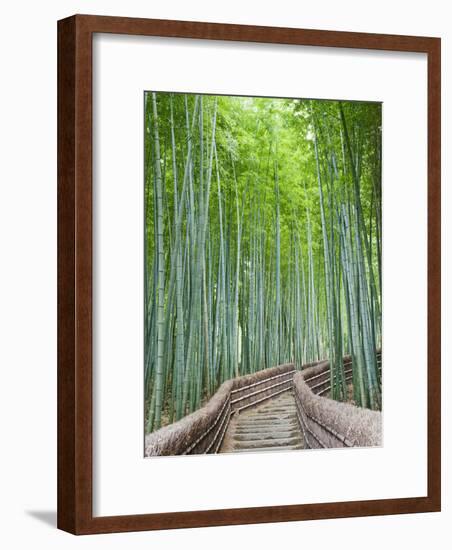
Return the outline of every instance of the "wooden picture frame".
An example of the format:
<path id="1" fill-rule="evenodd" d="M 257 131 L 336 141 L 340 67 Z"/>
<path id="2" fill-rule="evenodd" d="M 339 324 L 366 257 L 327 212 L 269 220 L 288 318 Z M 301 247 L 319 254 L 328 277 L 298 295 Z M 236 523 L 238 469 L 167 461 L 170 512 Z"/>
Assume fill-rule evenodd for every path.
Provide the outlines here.
<path id="1" fill-rule="evenodd" d="M 441 346 L 440 253 L 440 39 L 435 38 L 205 23 L 80 15 L 58 21 L 58 527 L 73 534 L 85 534 L 287 521 L 439 511 L 441 504 L 441 430 L 440 355 Z M 92 236 L 93 226 L 92 193 L 93 164 L 92 155 L 92 85 L 93 81 L 92 40 L 94 33 L 102 33 L 252 42 L 272 44 L 301 45 L 424 53 L 428 55 L 428 383 L 428 495 L 424 497 L 225 509 L 103 517 L 93 517 L 93 476 L 92 335 Z"/>

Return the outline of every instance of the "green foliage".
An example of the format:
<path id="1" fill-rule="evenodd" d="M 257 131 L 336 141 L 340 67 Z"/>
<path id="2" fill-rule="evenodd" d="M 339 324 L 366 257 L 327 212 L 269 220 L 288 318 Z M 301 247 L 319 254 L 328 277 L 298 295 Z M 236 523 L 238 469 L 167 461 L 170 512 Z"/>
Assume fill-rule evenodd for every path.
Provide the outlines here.
<path id="1" fill-rule="evenodd" d="M 145 357 L 147 428 L 149 432 L 196 409 L 228 378 L 293 360 L 299 369 L 306 362 L 329 357 L 333 382 L 332 397 L 346 400 L 347 393 L 341 359 L 346 352 L 354 355 L 354 399 L 358 405 L 380 408 L 380 379 L 374 355 L 381 339 L 381 105 L 369 103 L 154 93 L 146 95 L 145 110 L 145 276 L 146 290 Z"/>

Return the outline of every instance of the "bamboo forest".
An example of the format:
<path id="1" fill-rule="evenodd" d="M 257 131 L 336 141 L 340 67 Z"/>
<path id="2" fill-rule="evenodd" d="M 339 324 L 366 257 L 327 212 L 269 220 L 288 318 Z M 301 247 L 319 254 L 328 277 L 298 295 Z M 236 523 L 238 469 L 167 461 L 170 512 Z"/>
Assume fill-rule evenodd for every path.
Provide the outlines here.
<path id="1" fill-rule="evenodd" d="M 145 431 L 148 435 L 204 407 L 224 382 L 286 364 L 293 365 L 294 373 L 320 361 L 328 361 L 328 400 L 350 403 L 354 408 L 382 411 L 382 389 L 378 358 L 381 348 L 382 320 L 382 205 L 381 182 L 382 117 L 381 104 L 368 102 L 201 95 L 147 91 L 144 100 L 145 211 L 144 238 L 144 321 Z M 351 373 L 347 379 L 345 357 L 350 357 Z"/>

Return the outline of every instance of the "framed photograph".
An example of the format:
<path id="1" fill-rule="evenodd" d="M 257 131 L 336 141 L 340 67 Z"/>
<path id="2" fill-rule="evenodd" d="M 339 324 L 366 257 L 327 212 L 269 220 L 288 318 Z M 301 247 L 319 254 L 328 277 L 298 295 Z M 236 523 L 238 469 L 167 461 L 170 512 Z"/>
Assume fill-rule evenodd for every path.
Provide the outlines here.
<path id="1" fill-rule="evenodd" d="M 440 38 L 434 38 L 78 15 L 58 22 L 58 528 L 81 534 L 440 511 Z"/>

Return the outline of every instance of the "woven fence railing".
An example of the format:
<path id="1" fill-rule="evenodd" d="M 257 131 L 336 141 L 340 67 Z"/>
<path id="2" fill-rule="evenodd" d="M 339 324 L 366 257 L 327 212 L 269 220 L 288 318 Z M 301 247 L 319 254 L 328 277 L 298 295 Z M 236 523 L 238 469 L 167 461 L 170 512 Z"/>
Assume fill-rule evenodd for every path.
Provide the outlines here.
<path id="1" fill-rule="evenodd" d="M 351 404 L 338 402 L 322 396 L 331 388 L 330 378 L 329 361 L 322 361 L 295 373 L 293 382 L 298 421 L 308 448 L 368 447 L 373 446 L 380 446 L 382 441 L 382 417 L 381 412 L 368 410 Z M 351 357 L 344 357 L 344 370 L 347 382 L 352 380 Z M 380 353 L 377 359 L 380 364 Z"/>
<path id="2" fill-rule="evenodd" d="M 224 382 L 205 406 L 174 423 L 147 435 L 145 441 L 145 456 L 159 456 L 215 453 L 219 450 L 232 414 L 263 402 L 292 388 L 295 369 L 293 362 L 260 371 Z"/>
<path id="3" fill-rule="evenodd" d="M 307 448 L 329 448 L 361 446 L 381 446 L 382 428 L 380 412 L 361 408 L 347 403 L 341 403 L 322 396 L 331 390 L 329 361 L 322 361 L 305 366 L 302 371 L 296 371 L 292 363 L 269 368 L 224 382 L 210 400 L 203 407 L 178 421 L 146 436 L 145 456 L 159 456 L 216 453 L 220 448 L 231 417 L 235 413 L 258 404 L 289 390 L 293 389 L 299 423 Z M 347 383 L 352 380 L 352 371 L 351 358 L 347 355 L 344 359 L 344 371 Z M 381 369 L 380 353 L 377 358 Z"/>

